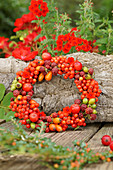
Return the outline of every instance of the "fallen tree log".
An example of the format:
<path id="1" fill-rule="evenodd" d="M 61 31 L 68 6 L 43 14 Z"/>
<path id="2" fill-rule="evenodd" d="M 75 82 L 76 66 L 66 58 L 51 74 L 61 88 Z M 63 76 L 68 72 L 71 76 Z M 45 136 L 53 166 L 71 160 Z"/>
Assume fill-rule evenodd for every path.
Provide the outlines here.
<path id="1" fill-rule="evenodd" d="M 95 122 L 112 122 L 113 120 L 113 55 L 111 55 L 103 56 L 98 54 L 92 53 L 74 53 L 67 56 L 72 56 L 75 58 L 77 57 L 80 62 L 85 66 L 91 67 L 94 68 L 95 72 L 95 78 L 99 83 L 102 93 L 99 98 L 97 109 L 98 113 L 98 116 Z M 46 114 L 50 114 L 53 112 L 60 110 L 64 107 L 73 104 L 73 103 L 76 98 L 80 98 L 80 94 L 77 89 L 73 80 L 64 80 L 62 76 L 56 76 L 49 82 L 44 81 L 41 83 L 36 83 L 34 87 L 34 92 L 35 92 L 33 97 L 41 106 L 44 112 L 48 113 Z M 8 91 L 9 91 L 12 80 L 13 81 L 16 72 L 21 70 L 29 64 L 22 61 L 15 60 L 17 59 L 7 58 L 9 59 L 0 59 L 0 83 L 2 83 L 6 86 L 7 90 Z"/>

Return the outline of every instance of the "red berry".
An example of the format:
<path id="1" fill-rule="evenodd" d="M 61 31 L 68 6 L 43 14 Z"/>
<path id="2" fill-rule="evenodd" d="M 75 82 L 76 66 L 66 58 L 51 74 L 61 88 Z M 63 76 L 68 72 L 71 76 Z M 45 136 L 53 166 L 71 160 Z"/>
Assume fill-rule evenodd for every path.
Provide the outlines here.
<path id="1" fill-rule="evenodd" d="M 32 87 L 31 83 L 27 83 L 23 84 L 23 87 L 22 87 L 24 91 L 29 92 L 31 89 L 32 91 L 33 85 Z"/>
<path id="2" fill-rule="evenodd" d="M 71 107 L 71 111 L 74 115 L 75 114 L 79 113 L 80 109 L 80 106 L 78 104 L 75 104 L 71 105 L 70 109 Z"/>
<path id="3" fill-rule="evenodd" d="M 108 135 L 104 135 L 101 140 L 102 144 L 106 146 L 110 145 L 111 141 L 111 137 Z M 112 149 L 111 150 L 113 149 L 113 141 L 111 145 Z"/>
<path id="4" fill-rule="evenodd" d="M 27 95 L 27 101 L 30 101 L 31 100 L 31 96 L 29 95 Z"/>
<path id="5" fill-rule="evenodd" d="M 37 122 L 38 120 L 38 115 L 34 113 L 31 113 L 29 117 L 32 123 L 33 122 Z"/>
<path id="6" fill-rule="evenodd" d="M 55 112 L 53 113 L 52 114 L 52 118 L 55 118 L 59 115 Z"/>
<path id="7" fill-rule="evenodd" d="M 76 60 L 74 63 L 74 66 L 75 70 L 79 71 L 82 70 L 82 66 L 81 62 L 80 62 Z"/>
<path id="8" fill-rule="evenodd" d="M 51 58 L 52 58 L 50 53 L 46 52 L 45 51 L 42 55 L 42 59 L 45 61 L 46 60 L 51 60 Z"/>
<path id="9" fill-rule="evenodd" d="M 48 126 L 47 128 L 46 126 L 46 128 L 45 132 L 48 133 L 50 131 Z"/>
<path id="10" fill-rule="evenodd" d="M 30 128 L 30 124 L 26 124 L 26 127 L 29 128 Z"/>
<path id="11" fill-rule="evenodd" d="M 110 148 L 113 152 L 113 141 L 112 140 L 110 144 Z"/>
<path id="12" fill-rule="evenodd" d="M 22 96 L 26 96 L 26 91 L 23 91 L 21 92 Z"/>
<path id="13" fill-rule="evenodd" d="M 31 96 L 34 94 L 32 92 L 28 92 L 28 95 Z"/>

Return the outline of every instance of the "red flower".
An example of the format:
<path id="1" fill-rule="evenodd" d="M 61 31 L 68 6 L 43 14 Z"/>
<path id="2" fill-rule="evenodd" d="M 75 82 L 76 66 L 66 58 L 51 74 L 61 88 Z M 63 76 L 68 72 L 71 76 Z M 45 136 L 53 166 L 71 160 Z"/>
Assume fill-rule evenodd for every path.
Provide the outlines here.
<path id="1" fill-rule="evenodd" d="M 61 46 L 63 45 L 58 45 L 57 48 L 58 51 L 61 51 L 63 47 Z"/>
<path id="2" fill-rule="evenodd" d="M 34 14 L 39 17 L 43 16 L 44 18 L 49 11 L 48 6 L 47 8 L 47 3 L 45 2 L 42 1 L 44 0 L 39 0 L 35 1 L 37 0 L 32 0 L 31 3 L 30 7 L 29 5 L 29 10 Z"/>
<path id="3" fill-rule="evenodd" d="M 9 39 L 10 38 L 0 37 L 0 47 L 1 49 L 5 47 L 6 44 Z"/>
<path id="4" fill-rule="evenodd" d="M 68 59 L 68 63 L 71 64 L 74 62 L 74 58 L 73 57 L 69 57 Z"/>
<path id="5" fill-rule="evenodd" d="M 95 94 L 92 92 L 88 93 L 87 92 L 86 97 L 90 100 L 91 98 L 95 98 Z"/>
<path id="6" fill-rule="evenodd" d="M 66 113 L 70 114 L 71 112 L 71 107 L 70 109 L 68 105 L 67 107 L 63 108 L 63 112 Z"/>
<path id="7" fill-rule="evenodd" d="M 41 9 L 44 9 L 42 10 L 47 9 L 47 4 L 48 3 L 44 2 L 42 3 L 41 4 Z"/>
<path id="8" fill-rule="evenodd" d="M 69 39 L 70 34 L 69 33 L 64 35 L 63 36 L 63 41 L 68 41 Z"/>
<path id="9" fill-rule="evenodd" d="M 75 28 L 72 28 L 70 32 L 77 31 L 77 27 L 73 27 Z"/>
<path id="10" fill-rule="evenodd" d="M 26 45 L 30 45 L 30 46 L 34 43 L 35 43 L 37 42 L 33 40 L 37 37 L 38 34 L 36 32 L 32 32 L 32 33 L 26 36 L 26 38 L 24 38 L 25 42 Z"/>
<path id="11" fill-rule="evenodd" d="M 43 111 L 41 112 L 39 112 L 38 115 L 40 117 L 45 117 L 46 115 Z"/>
<path id="12" fill-rule="evenodd" d="M 62 46 L 63 45 L 63 41 L 61 40 L 57 40 L 56 43 L 58 46 Z"/>
<path id="13" fill-rule="evenodd" d="M 82 50 L 81 46 L 78 46 L 75 48 L 77 51 L 81 51 Z"/>
<path id="14" fill-rule="evenodd" d="M 23 70 L 22 75 L 24 78 L 29 78 L 30 77 L 30 73 L 28 71 L 24 71 Z"/>
<path id="15" fill-rule="evenodd" d="M 58 38 L 58 40 L 63 40 L 63 35 L 59 35 Z"/>
<path id="16" fill-rule="evenodd" d="M 83 42 L 81 38 L 77 38 L 78 44 L 82 44 L 82 42 Z"/>
<path id="17" fill-rule="evenodd" d="M 69 49 L 65 47 L 64 46 L 63 51 L 65 54 L 68 53 L 69 53 L 70 49 Z"/>
<path id="18" fill-rule="evenodd" d="M 42 36 L 44 37 L 41 37 L 37 40 L 40 42 L 44 40 L 45 38 L 46 40 L 46 36 Z"/>
<path id="19" fill-rule="evenodd" d="M 12 52 L 12 56 L 16 58 L 16 59 L 20 59 L 25 61 L 29 61 L 35 58 L 35 56 L 39 53 L 36 51 L 31 52 L 31 51 L 30 47 L 22 47 L 24 48 L 20 47 L 18 48 L 17 48 Z"/>
<path id="20" fill-rule="evenodd" d="M 33 13 L 29 12 L 31 13 L 25 14 L 20 18 L 16 19 L 15 24 L 14 22 L 14 26 L 16 26 L 16 28 L 12 31 L 16 32 L 20 30 L 28 29 L 32 30 L 34 27 L 36 31 L 36 29 L 37 25 L 35 23 L 31 23 L 32 20 L 38 20 Z"/>

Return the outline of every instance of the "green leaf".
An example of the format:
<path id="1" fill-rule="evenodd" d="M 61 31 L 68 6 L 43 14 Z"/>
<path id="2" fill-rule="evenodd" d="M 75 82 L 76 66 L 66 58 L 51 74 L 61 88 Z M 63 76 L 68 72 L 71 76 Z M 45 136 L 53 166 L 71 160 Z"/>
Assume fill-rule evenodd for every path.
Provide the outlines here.
<path id="1" fill-rule="evenodd" d="M 41 36 L 41 34 L 39 34 L 34 40 L 34 41 L 38 40 Z"/>
<path id="2" fill-rule="evenodd" d="M 15 117 L 14 114 L 16 112 L 11 111 L 10 112 L 9 111 L 5 117 L 6 122 L 10 121 L 11 119 Z"/>
<path id="3" fill-rule="evenodd" d="M 2 84 L 0 84 L 0 102 L 2 100 L 5 93 L 5 86 Z"/>
<path id="4" fill-rule="evenodd" d="M 34 20 L 32 21 L 30 22 L 32 23 L 39 23 L 39 20 Z"/>
<path id="5" fill-rule="evenodd" d="M 102 44 L 107 44 L 108 40 L 108 38 L 104 38 L 96 40 L 96 44 L 99 44 L 97 43 Z"/>
<path id="6" fill-rule="evenodd" d="M 5 119 L 5 110 L 2 108 L 0 108 L 0 119 Z"/>
<path id="7" fill-rule="evenodd" d="M 2 102 L 1 101 L 1 105 L 5 106 L 9 106 L 10 104 L 10 98 L 14 97 L 12 92 L 8 92 L 10 93 L 6 94 Z"/>

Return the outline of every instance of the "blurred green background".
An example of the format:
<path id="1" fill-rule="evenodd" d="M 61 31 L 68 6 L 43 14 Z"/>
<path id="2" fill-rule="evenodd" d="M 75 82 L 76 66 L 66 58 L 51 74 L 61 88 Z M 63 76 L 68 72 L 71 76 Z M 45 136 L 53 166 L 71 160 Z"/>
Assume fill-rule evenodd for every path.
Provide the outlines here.
<path id="1" fill-rule="evenodd" d="M 14 24 L 15 19 L 20 17 L 24 14 L 25 14 L 29 12 L 28 7 L 30 3 L 30 0 L 0 0 L 0 36 L 10 37 L 13 34 Z M 80 9 L 79 8 L 79 4 L 83 3 L 83 0 L 57 0 L 56 2 L 59 9 L 60 13 L 65 13 L 65 12 L 69 14 L 69 15 L 73 20 L 74 21 L 74 19 L 79 19 L 79 16 L 77 12 L 76 14 L 76 10 Z M 101 18 L 109 16 L 110 19 L 113 19 L 111 11 L 113 10 L 113 0 L 93 0 L 94 6 L 94 11 L 100 14 Z M 73 26 L 76 26 L 74 22 L 72 22 Z"/>

